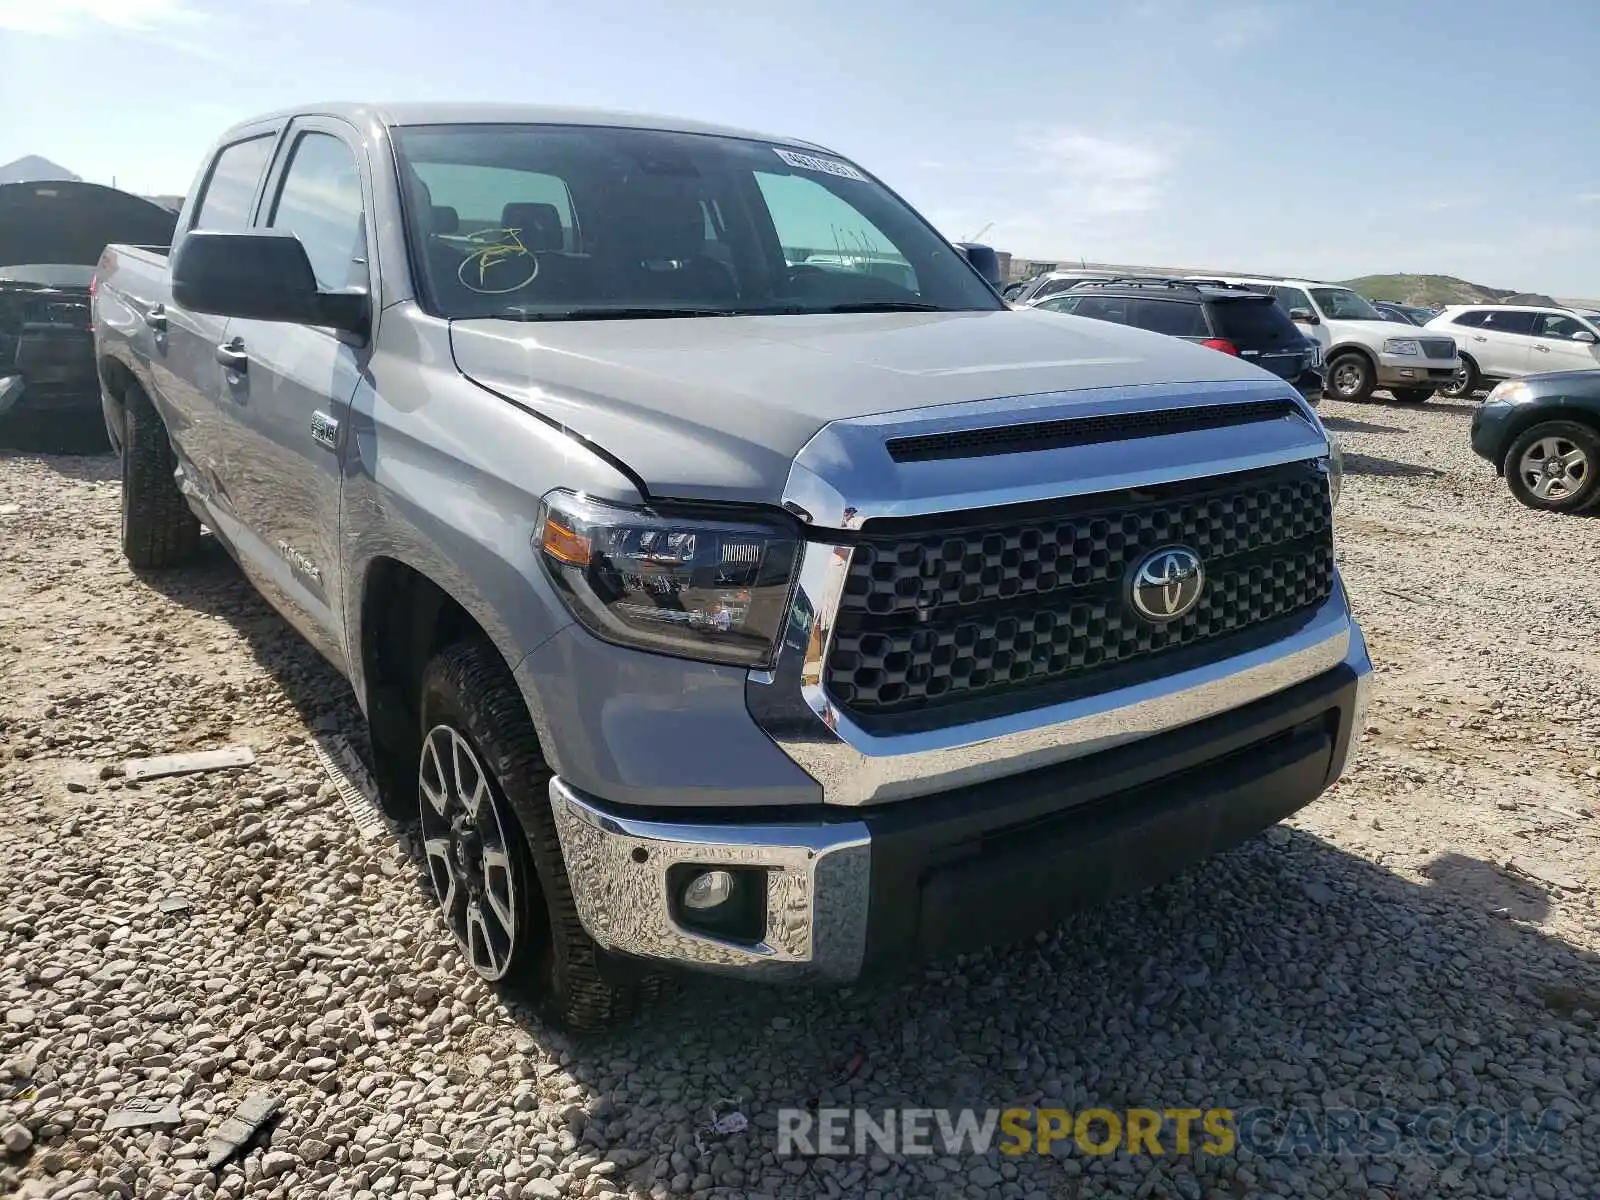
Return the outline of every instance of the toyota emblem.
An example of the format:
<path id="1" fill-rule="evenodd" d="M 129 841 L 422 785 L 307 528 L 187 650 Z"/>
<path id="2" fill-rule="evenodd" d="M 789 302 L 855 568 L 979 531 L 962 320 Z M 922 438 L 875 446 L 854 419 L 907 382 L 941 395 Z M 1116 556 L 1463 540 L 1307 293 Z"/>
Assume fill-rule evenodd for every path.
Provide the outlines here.
<path id="1" fill-rule="evenodd" d="M 1130 582 L 1130 600 L 1134 608 L 1147 619 L 1158 624 L 1164 624 L 1181 618 L 1191 611 L 1198 602 L 1204 586 L 1204 569 L 1199 555 L 1185 546 L 1161 548 L 1147 555 L 1135 567 Z"/>

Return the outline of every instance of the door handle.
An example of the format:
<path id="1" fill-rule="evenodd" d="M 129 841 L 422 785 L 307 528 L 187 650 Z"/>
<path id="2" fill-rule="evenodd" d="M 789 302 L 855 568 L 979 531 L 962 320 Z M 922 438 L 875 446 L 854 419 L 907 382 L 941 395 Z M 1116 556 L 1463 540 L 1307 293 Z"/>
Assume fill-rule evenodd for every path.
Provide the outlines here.
<path id="1" fill-rule="evenodd" d="M 237 337 L 225 343 L 218 345 L 215 350 L 216 361 L 229 371 L 241 374 L 247 372 L 249 360 L 244 348 L 243 339 Z"/>
<path id="2" fill-rule="evenodd" d="M 1486 337 L 1482 335 L 1472 335 L 1472 339 L 1476 342 L 1482 342 L 1486 341 Z"/>
<path id="3" fill-rule="evenodd" d="M 1549 353 L 1549 347 L 1542 345 L 1536 345 L 1534 348 L 1541 353 Z"/>
<path id="4" fill-rule="evenodd" d="M 156 332 L 167 332 L 168 324 L 164 303 L 155 303 L 143 312 L 143 320 L 147 327 Z"/>

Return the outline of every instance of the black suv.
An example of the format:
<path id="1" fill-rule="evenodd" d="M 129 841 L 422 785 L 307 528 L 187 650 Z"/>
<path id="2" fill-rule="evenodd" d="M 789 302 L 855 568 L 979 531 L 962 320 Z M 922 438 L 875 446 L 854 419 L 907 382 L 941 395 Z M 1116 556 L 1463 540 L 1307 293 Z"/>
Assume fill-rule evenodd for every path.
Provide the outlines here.
<path id="1" fill-rule="evenodd" d="M 1291 382 L 1313 404 L 1321 397 L 1325 381 L 1318 344 L 1304 337 L 1272 295 L 1217 281 L 1139 279 L 1085 280 L 1069 292 L 1040 301 L 1032 307 L 1129 325 L 1189 340 L 1246 359 Z"/>

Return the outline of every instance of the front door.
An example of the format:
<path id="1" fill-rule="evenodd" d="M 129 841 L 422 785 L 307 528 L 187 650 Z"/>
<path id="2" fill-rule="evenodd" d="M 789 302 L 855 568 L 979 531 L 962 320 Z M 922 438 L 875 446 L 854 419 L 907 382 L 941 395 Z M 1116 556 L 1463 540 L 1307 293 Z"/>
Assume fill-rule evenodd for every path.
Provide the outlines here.
<path id="1" fill-rule="evenodd" d="M 351 401 L 363 379 L 367 350 L 330 330 L 287 323 L 234 319 L 227 326 L 222 350 L 226 363 L 223 405 L 231 408 L 224 454 L 239 528 L 231 532 L 258 585 L 272 593 L 289 619 L 327 656 L 342 667 L 346 663 L 339 557 L 341 474 Z M 369 287 L 367 211 L 353 130 L 332 119 L 296 120 L 259 212 L 257 226 L 293 232 L 304 245 L 321 291 Z"/>
<path id="2" fill-rule="evenodd" d="M 1269 289 L 1279 303 L 1292 317 L 1297 313 L 1317 315 L 1318 311 L 1306 290 L 1302 288 L 1284 285 L 1274 285 Z M 1325 352 L 1331 346 L 1332 336 L 1326 322 L 1318 317 L 1317 324 L 1309 324 L 1296 320 L 1296 327 L 1303 336 L 1318 343 Z"/>
<path id="3" fill-rule="evenodd" d="M 1596 333 L 1591 326 L 1572 315 L 1558 312 L 1543 312 L 1538 314 L 1525 368 L 1526 373 L 1538 373 L 1577 370 L 1594 370 L 1600 367 L 1600 356 L 1597 352 Z"/>

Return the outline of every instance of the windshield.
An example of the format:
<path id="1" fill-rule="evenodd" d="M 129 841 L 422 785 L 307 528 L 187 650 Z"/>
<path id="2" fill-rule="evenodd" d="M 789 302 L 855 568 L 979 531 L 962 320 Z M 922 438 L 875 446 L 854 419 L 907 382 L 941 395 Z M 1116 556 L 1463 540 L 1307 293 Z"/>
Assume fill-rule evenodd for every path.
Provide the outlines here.
<path id="1" fill-rule="evenodd" d="M 1281 307 L 1271 296 L 1218 300 L 1212 308 L 1218 334 L 1244 348 L 1264 350 L 1298 346 L 1306 340 Z"/>
<path id="2" fill-rule="evenodd" d="M 978 274 L 911 209 L 848 162 L 820 153 L 731 137 L 606 127 L 475 125 L 410 127 L 395 131 L 405 192 L 406 218 L 425 308 L 447 318 L 498 317 L 532 320 L 868 311 L 995 310 L 1004 305 Z"/>
<path id="3" fill-rule="evenodd" d="M 1355 292 L 1344 288 L 1312 288 L 1311 293 L 1324 316 L 1329 319 L 1339 319 L 1383 321 L 1388 319 L 1373 307 L 1367 299 Z"/>

